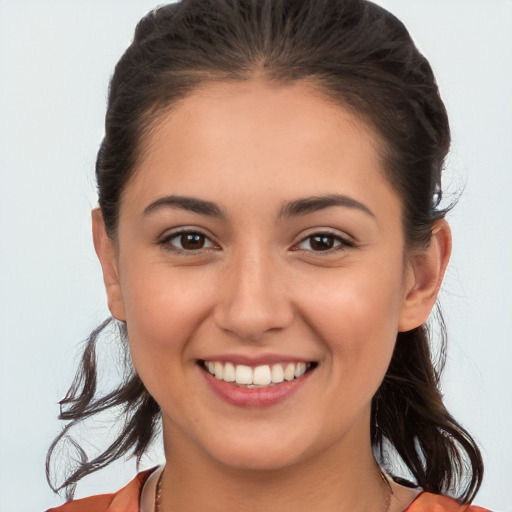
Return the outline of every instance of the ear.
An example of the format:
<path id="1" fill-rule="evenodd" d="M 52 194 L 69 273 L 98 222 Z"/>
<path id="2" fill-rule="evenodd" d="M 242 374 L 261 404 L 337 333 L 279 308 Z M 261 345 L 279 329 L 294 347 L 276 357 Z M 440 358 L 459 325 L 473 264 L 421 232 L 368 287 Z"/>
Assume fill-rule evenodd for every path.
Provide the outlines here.
<path id="1" fill-rule="evenodd" d="M 121 288 L 119 280 L 117 255 L 115 246 L 112 240 L 107 234 L 100 208 L 92 209 L 92 226 L 94 246 L 102 267 L 105 287 L 107 295 L 109 309 L 114 318 L 124 321 L 126 320 L 125 311 Z"/>
<path id="2" fill-rule="evenodd" d="M 451 252 L 451 231 L 447 222 L 443 219 L 436 222 L 433 229 L 429 246 L 414 252 L 409 257 L 409 266 L 407 270 L 405 296 L 400 317 L 398 330 L 402 332 L 411 330 L 424 324 L 427 320 L 435 304 L 449 260 Z"/>

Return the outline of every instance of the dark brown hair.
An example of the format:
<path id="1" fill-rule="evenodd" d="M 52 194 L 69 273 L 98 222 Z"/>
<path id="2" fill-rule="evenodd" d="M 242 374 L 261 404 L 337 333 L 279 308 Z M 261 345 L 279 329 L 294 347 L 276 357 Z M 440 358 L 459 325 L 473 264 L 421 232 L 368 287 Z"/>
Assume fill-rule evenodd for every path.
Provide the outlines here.
<path id="1" fill-rule="evenodd" d="M 96 171 L 100 205 L 109 236 L 115 240 L 120 197 L 144 149 L 145 137 L 158 116 L 208 81 L 245 81 L 257 76 L 279 83 L 306 80 L 343 106 L 363 117 L 384 140 L 382 158 L 389 181 L 402 197 L 404 234 L 409 245 L 429 245 L 433 224 L 447 212 L 439 207 L 441 196 L 441 174 L 450 143 L 448 119 L 430 65 L 416 47 L 403 24 L 386 10 L 366 0 L 185 0 L 156 9 L 142 19 L 136 29 L 134 39 L 118 63 L 111 81 L 104 137 L 97 158 Z M 383 462 L 390 447 L 396 451 L 416 482 L 426 491 L 452 494 L 462 502 L 472 501 L 481 483 L 484 466 L 476 443 L 445 409 L 438 383 L 444 357 L 444 325 L 440 317 L 442 344 L 440 363 L 434 366 L 426 325 L 398 335 L 395 351 L 384 381 L 373 399 L 371 433 L 375 452 Z M 97 338 L 110 321 L 106 322 L 90 335 L 76 378 L 61 405 L 61 419 L 70 421 L 48 450 L 47 471 L 49 482 L 52 455 L 62 442 L 70 441 L 82 458 L 61 485 L 51 485 L 54 490 L 66 488 L 71 496 L 78 480 L 125 455 L 143 456 L 159 426 L 160 410 L 128 361 L 128 370 L 119 387 L 104 396 L 97 391 L 97 362 L 95 351 Z M 69 434 L 71 428 L 85 419 L 112 408 L 121 408 L 126 419 L 118 439 L 91 461 Z M 126 327 L 120 326 L 121 338 L 126 338 Z"/>

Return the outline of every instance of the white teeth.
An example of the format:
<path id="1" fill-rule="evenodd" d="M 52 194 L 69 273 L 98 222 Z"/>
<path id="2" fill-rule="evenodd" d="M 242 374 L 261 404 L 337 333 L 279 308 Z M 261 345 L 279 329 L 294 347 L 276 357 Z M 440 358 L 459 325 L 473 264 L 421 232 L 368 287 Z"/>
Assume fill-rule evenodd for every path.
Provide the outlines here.
<path id="1" fill-rule="evenodd" d="M 297 378 L 301 377 L 306 371 L 306 363 L 302 362 L 300 362 L 296 365 L 294 375 Z"/>
<path id="2" fill-rule="evenodd" d="M 284 371 L 282 365 L 278 364 L 272 365 L 271 376 L 272 383 L 280 383 L 284 381 Z"/>
<path id="3" fill-rule="evenodd" d="M 215 376 L 217 379 L 222 380 L 223 378 L 223 367 L 222 363 L 218 362 L 215 362 L 214 366 Z"/>
<path id="4" fill-rule="evenodd" d="M 253 373 L 252 369 L 248 366 L 242 365 L 237 365 L 235 372 L 235 379 L 237 384 L 242 384 L 246 385 L 253 384 Z"/>
<path id="5" fill-rule="evenodd" d="M 265 365 L 263 366 L 259 366 L 254 369 L 253 376 L 253 384 L 259 386 L 268 386 L 272 382 L 271 375 L 271 371 L 269 365 Z"/>
<path id="6" fill-rule="evenodd" d="M 229 362 L 228 362 L 224 364 L 223 375 L 223 380 L 227 382 L 233 382 L 236 380 L 235 373 L 235 368 L 233 364 Z"/>
<path id="7" fill-rule="evenodd" d="M 293 363 L 289 363 L 284 371 L 284 379 L 288 381 L 290 381 L 294 379 L 295 375 L 295 366 Z"/>
<path id="8" fill-rule="evenodd" d="M 236 365 L 231 362 L 224 363 L 217 361 L 205 361 L 204 366 L 210 374 L 214 375 L 217 379 L 235 383 L 240 386 L 257 387 L 266 387 L 281 383 L 285 381 L 291 381 L 304 375 L 306 371 L 310 368 L 311 364 L 303 362 L 266 365 L 257 366 L 253 368 L 246 365 Z"/>

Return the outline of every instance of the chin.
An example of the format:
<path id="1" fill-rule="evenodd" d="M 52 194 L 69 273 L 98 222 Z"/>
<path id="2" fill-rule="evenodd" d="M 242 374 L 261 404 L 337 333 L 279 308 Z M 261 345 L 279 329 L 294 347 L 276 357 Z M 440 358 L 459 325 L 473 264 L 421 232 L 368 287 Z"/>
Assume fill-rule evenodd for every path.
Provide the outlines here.
<path id="1" fill-rule="evenodd" d="M 256 449 L 232 450 L 222 453 L 212 454 L 221 465 L 240 471 L 269 472 L 279 471 L 292 466 L 299 462 L 301 457 L 296 451 L 291 451 L 287 454 L 281 450 L 276 450 L 270 447 L 266 448 L 258 447 Z"/>
<path id="2" fill-rule="evenodd" d="M 280 471 L 304 462 L 314 454 L 322 451 L 328 447 L 322 443 L 318 443 L 310 433 L 294 428 L 292 433 L 271 429 L 270 431 L 260 428 L 257 433 L 253 430 L 238 436 L 232 431 L 222 439 L 214 438 L 210 439 L 207 447 L 203 445 L 207 450 L 212 458 L 223 466 L 239 470 L 262 472 Z"/>
<path id="3" fill-rule="evenodd" d="M 299 449 L 301 443 L 297 436 L 290 437 L 283 443 L 283 436 L 276 432 L 264 433 L 260 431 L 257 435 L 254 431 L 238 435 L 233 432 L 227 432 L 220 440 L 218 436 L 213 436 L 202 444 L 202 448 L 212 460 L 225 467 L 239 470 L 256 471 L 276 471 L 295 464 L 303 457 L 303 451 Z"/>

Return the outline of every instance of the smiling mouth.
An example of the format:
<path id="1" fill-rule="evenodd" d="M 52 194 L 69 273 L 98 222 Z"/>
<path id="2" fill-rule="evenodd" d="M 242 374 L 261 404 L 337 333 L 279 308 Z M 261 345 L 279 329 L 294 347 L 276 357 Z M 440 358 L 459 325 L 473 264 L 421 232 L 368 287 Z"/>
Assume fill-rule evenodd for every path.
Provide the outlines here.
<path id="1" fill-rule="evenodd" d="M 278 363 L 270 365 L 262 365 L 254 367 L 228 362 L 211 361 L 201 360 L 199 365 L 205 370 L 217 379 L 240 387 L 249 388 L 265 388 L 299 379 L 317 366 L 317 362 L 296 362 Z"/>

